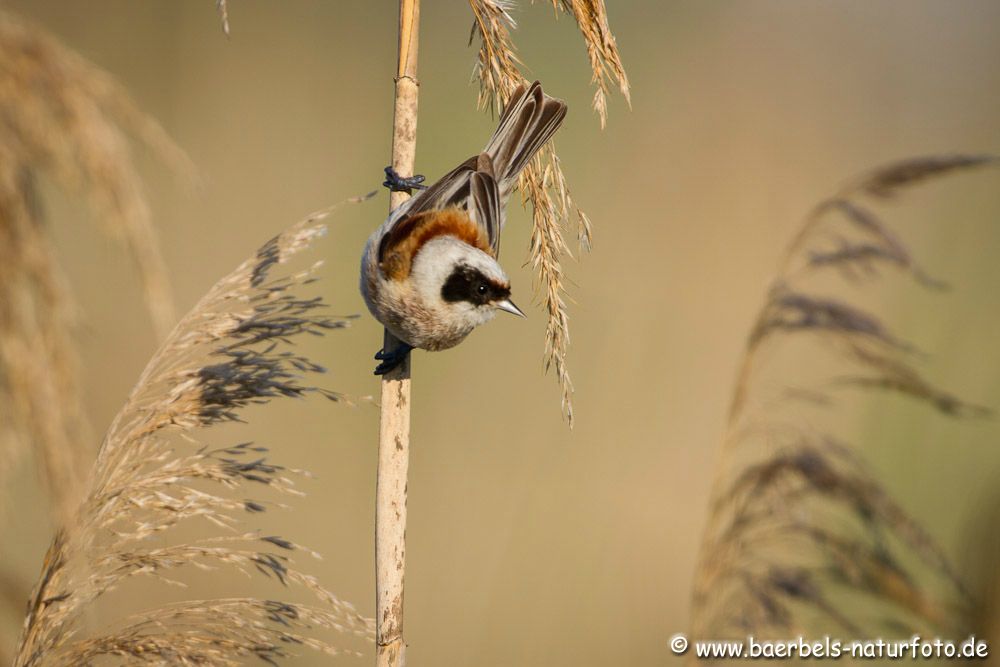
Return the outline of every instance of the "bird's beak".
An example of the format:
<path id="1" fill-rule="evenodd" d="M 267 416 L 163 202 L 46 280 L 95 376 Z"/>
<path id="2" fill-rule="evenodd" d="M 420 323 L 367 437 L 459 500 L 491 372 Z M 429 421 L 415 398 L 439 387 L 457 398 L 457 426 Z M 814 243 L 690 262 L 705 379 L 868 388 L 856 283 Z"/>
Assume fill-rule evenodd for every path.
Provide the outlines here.
<path id="1" fill-rule="evenodd" d="M 506 299 L 493 304 L 496 308 L 520 317 L 527 317 L 510 299 Z"/>

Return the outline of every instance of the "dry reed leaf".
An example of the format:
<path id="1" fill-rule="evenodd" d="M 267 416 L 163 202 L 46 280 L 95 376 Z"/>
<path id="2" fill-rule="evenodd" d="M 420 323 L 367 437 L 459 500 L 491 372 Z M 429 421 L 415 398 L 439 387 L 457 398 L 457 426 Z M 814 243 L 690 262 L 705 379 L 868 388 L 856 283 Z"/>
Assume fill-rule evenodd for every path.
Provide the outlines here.
<path id="1" fill-rule="evenodd" d="M 293 350 L 295 339 L 345 328 L 351 318 L 327 316 L 322 299 L 297 295 L 302 286 L 312 283 L 317 265 L 287 276 L 277 270 L 325 231 L 320 213 L 276 237 L 212 289 L 176 327 L 151 360 L 103 440 L 86 497 L 69 529 L 60 532 L 49 550 L 40 579 L 31 597 L 15 665 L 88 664 L 103 656 L 120 657 L 131 663 L 232 665 L 251 655 L 272 663 L 298 645 L 336 654 L 339 649 L 308 634 L 312 629 L 326 629 L 370 639 L 374 625 L 293 564 L 294 554 L 316 555 L 284 537 L 243 530 L 243 524 L 272 506 L 253 497 L 255 491 L 297 495 L 293 478 L 304 473 L 269 461 L 266 448 L 248 441 L 220 447 L 207 444 L 204 428 L 245 419 L 244 408 L 282 398 L 316 394 L 338 402 L 343 396 L 308 383 L 305 376 L 324 371 L 316 363 Z M 110 628 L 87 629 L 83 616 L 107 593 L 139 575 L 172 584 L 185 569 L 214 569 L 222 567 L 303 588 L 319 601 L 315 606 L 247 598 L 197 601 L 144 611 Z M 177 544 L 176 528 L 206 521 L 214 536 Z"/>
<path id="2" fill-rule="evenodd" d="M 133 255 L 153 322 L 160 333 L 165 334 L 175 319 L 164 265 L 153 229 L 142 183 L 134 167 L 128 137 L 134 135 L 171 166 L 191 174 L 187 160 L 156 123 L 141 113 L 119 85 L 105 73 L 64 47 L 41 29 L 7 12 L 0 12 L 0 406 L 0 475 L 7 473 L 30 444 L 37 451 L 42 477 L 53 500 L 54 515 L 60 521 L 78 500 L 76 483 L 80 468 L 79 435 L 83 427 L 76 391 L 75 361 L 69 336 L 74 318 L 37 200 L 36 182 L 44 177 L 88 202 L 107 230 L 122 238 Z"/>
<path id="3" fill-rule="evenodd" d="M 797 401 L 818 410 L 829 409 L 831 393 L 859 386 L 902 393 L 953 417 L 975 417 L 989 413 L 937 387 L 915 367 L 916 350 L 891 330 L 876 312 L 837 297 L 810 292 L 808 278 L 835 268 L 849 280 L 877 275 L 876 266 L 889 266 L 912 274 L 920 287 L 940 288 L 942 283 L 928 277 L 883 219 L 862 199 L 866 197 L 887 198 L 906 186 L 949 173 L 995 162 L 988 156 L 945 156 L 902 161 L 871 172 L 813 210 L 791 247 L 751 333 L 718 466 L 711 509 L 695 580 L 693 600 L 693 634 L 701 638 L 805 636 L 877 636 L 888 632 L 936 634 L 962 631 L 973 598 L 935 540 L 888 493 L 854 448 L 812 424 L 807 411 L 782 414 L 783 405 Z M 793 342 L 807 339 L 814 350 L 833 356 L 839 368 L 835 376 L 785 387 L 774 400 L 761 397 L 776 380 L 758 381 L 769 360 Z"/>
<path id="4" fill-rule="evenodd" d="M 217 0 L 217 8 L 224 33 L 227 37 L 230 36 L 230 28 L 228 6 L 227 0 Z"/>
<path id="5" fill-rule="evenodd" d="M 524 201 L 532 203 L 533 223 L 528 259 L 536 271 L 547 319 L 544 359 L 546 368 L 554 368 L 562 393 L 562 411 L 571 426 L 573 422 L 572 396 L 573 388 L 566 360 L 570 338 L 562 259 L 570 254 L 562 232 L 571 218 L 575 218 L 578 243 L 582 249 L 590 249 L 592 236 L 590 219 L 574 202 L 553 143 L 549 142 L 521 174 L 519 185 Z M 480 44 L 473 76 L 479 83 L 478 106 L 499 111 L 509 99 L 513 91 L 525 80 L 511 35 L 516 24 L 511 14 L 514 4 L 511 0 L 468 0 L 474 16 L 470 42 L 478 37 Z M 594 103 L 603 127 L 606 121 L 606 96 L 609 80 L 616 81 L 623 96 L 629 101 L 629 86 L 614 38 L 609 28 L 603 0 L 553 0 L 554 7 L 574 15 L 586 45 L 596 88 Z"/>

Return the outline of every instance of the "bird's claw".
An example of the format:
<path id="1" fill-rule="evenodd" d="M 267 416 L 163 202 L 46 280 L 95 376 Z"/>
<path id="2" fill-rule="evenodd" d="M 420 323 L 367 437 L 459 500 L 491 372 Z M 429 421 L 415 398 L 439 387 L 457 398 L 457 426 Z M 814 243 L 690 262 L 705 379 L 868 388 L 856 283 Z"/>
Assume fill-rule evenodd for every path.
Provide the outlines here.
<path id="1" fill-rule="evenodd" d="M 383 375 L 393 370 L 405 361 L 413 347 L 405 343 L 400 343 L 397 347 L 390 351 L 383 349 L 376 353 L 374 358 L 382 362 L 375 368 L 374 375 Z"/>
<path id="2" fill-rule="evenodd" d="M 410 177 L 404 177 L 398 174 L 392 166 L 385 167 L 386 180 L 382 184 L 392 192 L 405 192 L 410 194 L 413 189 L 422 190 L 427 189 L 427 186 L 421 184 L 425 181 L 424 175 L 414 175 Z"/>

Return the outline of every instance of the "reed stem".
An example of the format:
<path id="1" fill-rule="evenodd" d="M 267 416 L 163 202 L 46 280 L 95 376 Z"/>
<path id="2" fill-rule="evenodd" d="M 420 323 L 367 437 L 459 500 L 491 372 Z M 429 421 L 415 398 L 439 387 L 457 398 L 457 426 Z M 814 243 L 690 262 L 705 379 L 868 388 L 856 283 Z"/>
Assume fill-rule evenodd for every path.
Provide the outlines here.
<path id="1" fill-rule="evenodd" d="M 403 638 L 403 596 L 404 592 L 407 477 L 409 453 L 410 403 L 410 364 L 408 360 L 381 378 L 381 407 L 376 500 L 376 638 L 378 667 L 403 667 L 405 663 L 405 644 Z M 395 78 L 395 97 L 391 164 L 398 173 L 412 176 L 415 158 L 418 91 L 417 67 L 419 14 L 419 0 L 400 0 L 398 66 Z M 395 209 L 410 196 L 404 192 L 392 192 L 390 196 L 390 210 Z M 386 330 L 384 341 L 385 349 L 392 349 L 398 341 Z"/>

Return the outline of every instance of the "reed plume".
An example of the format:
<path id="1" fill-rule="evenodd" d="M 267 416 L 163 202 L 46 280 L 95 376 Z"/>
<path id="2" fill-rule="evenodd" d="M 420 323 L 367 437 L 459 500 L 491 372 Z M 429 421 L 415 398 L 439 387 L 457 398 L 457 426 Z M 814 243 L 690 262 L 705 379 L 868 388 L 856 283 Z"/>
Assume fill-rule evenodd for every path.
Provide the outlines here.
<path id="1" fill-rule="evenodd" d="M 38 27 L 8 12 L 0 12 L 0 406 L 0 481 L 29 447 L 33 448 L 58 520 L 63 520 L 79 500 L 81 414 L 76 391 L 76 363 L 70 338 L 74 314 L 44 222 L 37 191 L 38 180 L 47 178 L 72 195 L 84 199 L 107 230 L 124 241 L 134 259 L 151 316 L 158 331 L 164 335 L 175 320 L 165 268 L 158 247 L 142 182 L 132 160 L 129 136 L 138 139 L 169 165 L 190 174 L 186 158 L 155 122 L 141 113 L 122 88 L 107 74 L 64 47 Z"/>
<path id="2" fill-rule="evenodd" d="M 305 473 L 270 461 L 267 448 L 249 441 L 221 446 L 210 444 L 207 428 L 244 420 L 246 407 L 315 394 L 339 402 L 342 395 L 311 385 L 306 379 L 324 369 L 292 348 L 297 339 L 346 328 L 351 318 L 329 316 L 322 298 L 299 295 L 301 288 L 313 282 L 319 263 L 295 273 L 281 267 L 325 231 L 322 212 L 278 235 L 218 284 L 178 324 L 153 357 L 103 440 L 86 497 L 70 527 L 58 533 L 48 552 L 39 581 L 31 597 L 15 665 L 91 664 L 104 655 L 124 658 L 130 663 L 231 665 L 250 655 L 272 663 L 301 645 L 335 655 L 341 650 L 313 634 L 321 628 L 370 639 L 374 625 L 293 564 L 292 556 L 315 554 L 286 538 L 244 528 L 244 524 L 276 505 L 260 495 L 297 494 L 293 479 Z M 245 597 L 190 601 L 142 611 L 106 628 L 86 629 L 83 615 L 110 592 L 138 576 L 175 584 L 190 569 L 231 569 L 303 588 L 318 600 L 317 606 Z M 212 529 L 209 535 L 189 541 L 177 535 L 201 526 Z"/>
<path id="3" fill-rule="evenodd" d="M 844 281 L 862 289 L 887 269 L 908 274 L 920 288 L 941 290 L 945 284 L 927 274 L 886 221 L 878 206 L 925 180 L 998 162 L 995 157 L 958 155 L 905 160 L 868 172 L 810 212 L 801 231 L 793 241 L 750 334 L 717 467 L 709 518 L 694 584 L 692 633 L 699 638 L 777 637 L 839 635 L 845 638 L 964 632 L 971 601 L 969 591 L 932 537 L 883 486 L 856 448 L 823 422 L 847 392 L 861 388 L 902 394 L 952 417 L 974 417 L 989 413 L 936 385 L 918 369 L 920 353 L 871 309 L 860 304 L 861 293 L 850 299 L 833 295 L 844 291 Z M 821 370 L 816 376 L 790 375 L 779 366 L 783 352 L 807 349 Z"/>
<path id="4" fill-rule="evenodd" d="M 591 248 L 592 233 L 590 219 L 575 203 L 554 146 L 550 140 L 522 173 L 518 183 L 525 203 L 531 202 L 533 225 L 529 250 L 530 262 L 537 273 L 543 304 L 547 312 L 544 359 L 546 368 L 553 368 L 561 387 L 563 412 L 569 423 L 573 422 L 572 396 L 573 388 L 566 360 L 570 338 L 568 309 L 564 298 L 565 284 L 562 259 L 571 254 L 563 234 L 571 218 L 575 219 L 578 244 L 584 250 Z M 514 91 L 525 80 L 511 34 L 517 25 L 511 13 L 515 3 L 509 0 L 468 0 L 474 16 L 471 40 L 477 38 L 480 44 L 474 74 L 479 83 L 479 106 L 499 111 Z M 604 0 L 552 0 L 553 8 L 574 16 L 585 43 L 596 89 L 593 105 L 604 128 L 607 116 L 607 94 L 610 83 L 615 82 L 626 101 L 630 103 L 629 83 L 608 21 Z"/>

